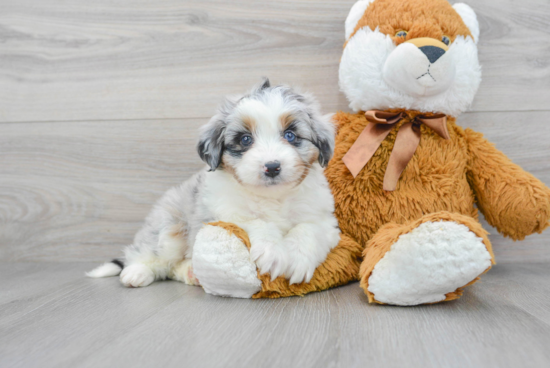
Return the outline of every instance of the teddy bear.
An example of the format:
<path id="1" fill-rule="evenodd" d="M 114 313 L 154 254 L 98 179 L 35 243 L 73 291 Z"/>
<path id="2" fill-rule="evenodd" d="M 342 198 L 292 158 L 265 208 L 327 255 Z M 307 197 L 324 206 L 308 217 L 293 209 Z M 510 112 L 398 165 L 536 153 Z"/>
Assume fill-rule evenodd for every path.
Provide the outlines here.
<path id="1" fill-rule="evenodd" d="M 323 290 L 358 280 L 370 303 L 389 304 L 406 306 L 441 302 L 459 298 L 465 288 L 478 280 L 495 262 L 488 234 L 478 221 L 478 210 L 503 235 L 518 241 L 535 232 L 541 233 L 550 223 L 550 190 L 540 181 L 513 163 L 481 134 L 458 126 L 455 119 L 470 106 L 481 82 L 481 69 L 478 59 L 479 24 L 472 8 L 462 3 L 452 5 L 445 0 L 359 0 L 353 5 L 345 22 L 345 43 L 339 69 L 339 82 L 353 112 L 338 112 L 332 117 L 337 128 L 335 152 L 325 171 L 335 202 L 335 212 L 341 231 L 341 240 L 315 272 L 310 282 L 292 285 L 282 276 L 272 281 L 269 275 L 260 275 L 249 256 L 250 242 L 245 232 L 233 224 L 217 222 L 205 225 L 197 236 L 193 258 L 193 270 L 204 290 L 211 294 L 258 298 L 272 298 L 297 295 Z"/>

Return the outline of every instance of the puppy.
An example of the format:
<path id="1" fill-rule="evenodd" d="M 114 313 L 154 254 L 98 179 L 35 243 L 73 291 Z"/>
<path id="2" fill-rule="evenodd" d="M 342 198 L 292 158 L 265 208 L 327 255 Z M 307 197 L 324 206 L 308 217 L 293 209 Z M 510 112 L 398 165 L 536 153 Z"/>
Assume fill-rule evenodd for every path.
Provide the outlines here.
<path id="1" fill-rule="evenodd" d="M 170 278 L 190 284 L 199 284 L 192 272 L 193 245 L 197 234 L 204 224 L 214 221 L 223 221 L 236 224 L 248 233 L 251 243 L 250 255 L 262 274 L 269 273 L 273 279 L 283 274 L 292 283 L 309 282 L 315 270 L 326 258 L 331 249 L 337 245 L 340 233 L 334 213 L 334 200 L 323 172 L 334 151 L 334 127 L 329 118 L 321 115 L 316 100 L 310 96 L 301 94 L 286 86 L 271 86 L 266 78 L 263 83 L 238 100 L 226 100 L 217 113 L 201 130 L 198 151 L 200 158 L 210 166 L 179 186 L 168 190 L 156 204 L 135 237 L 133 244 L 125 248 L 125 260 L 107 263 L 88 273 L 90 277 L 120 276 L 121 283 L 128 287 L 144 287 L 155 281 Z"/>

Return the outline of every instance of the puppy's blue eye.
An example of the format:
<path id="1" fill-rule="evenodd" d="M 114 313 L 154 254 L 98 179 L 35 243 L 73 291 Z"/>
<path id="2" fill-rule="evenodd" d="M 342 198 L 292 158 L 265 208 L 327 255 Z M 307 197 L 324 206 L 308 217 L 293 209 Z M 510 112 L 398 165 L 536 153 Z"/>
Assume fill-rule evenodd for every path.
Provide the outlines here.
<path id="1" fill-rule="evenodd" d="M 248 145 L 252 144 L 252 137 L 249 135 L 244 135 L 241 139 L 241 144 L 244 146 L 250 146 Z"/>
<path id="2" fill-rule="evenodd" d="M 296 138 L 296 135 L 291 131 L 286 131 L 284 134 L 284 138 L 289 142 L 293 142 Z"/>

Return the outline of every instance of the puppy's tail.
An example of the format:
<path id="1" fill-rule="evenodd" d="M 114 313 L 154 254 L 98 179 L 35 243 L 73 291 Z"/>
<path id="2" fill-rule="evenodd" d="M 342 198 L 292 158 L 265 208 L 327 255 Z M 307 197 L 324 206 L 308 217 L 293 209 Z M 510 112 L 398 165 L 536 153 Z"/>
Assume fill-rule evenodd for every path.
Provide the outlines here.
<path id="1" fill-rule="evenodd" d="M 124 262 L 118 259 L 115 259 L 110 262 L 105 263 L 89 272 L 86 273 L 86 276 L 93 278 L 99 278 L 115 276 L 119 275 L 124 267 Z"/>

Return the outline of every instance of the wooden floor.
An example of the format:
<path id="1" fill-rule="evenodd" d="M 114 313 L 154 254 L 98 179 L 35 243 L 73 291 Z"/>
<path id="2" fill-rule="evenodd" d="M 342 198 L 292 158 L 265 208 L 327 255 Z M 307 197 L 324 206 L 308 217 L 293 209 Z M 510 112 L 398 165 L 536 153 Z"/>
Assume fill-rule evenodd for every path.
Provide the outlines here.
<path id="1" fill-rule="evenodd" d="M 477 284 L 470 288 L 462 299 L 442 304 L 416 307 L 369 306 L 357 283 L 308 296 L 271 300 L 245 300 L 224 298 L 207 295 L 199 288 L 171 281 L 157 283 L 142 289 L 124 289 L 116 278 L 100 279 L 83 279 L 83 270 L 93 267 L 92 263 L 5 263 L 0 266 L 0 279 L 11 281 L 0 285 L 0 367 L 301 367 L 535 367 L 548 368 L 550 360 L 550 264 L 499 264 Z"/>
<path id="2" fill-rule="evenodd" d="M 315 93 L 326 112 L 348 110 L 346 99 L 338 88 L 338 67 L 344 36 L 344 20 L 354 0 L 232 0 L 0 0 L 0 281 L 0 367 L 128 366 L 201 367 L 227 366 L 432 367 L 550 367 L 550 231 L 516 243 L 502 237 L 486 224 L 499 265 L 457 302 L 412 308 L 370 306 L 356 284 L 302 298 L 254 301 L 224 299 L 205 295 L 201 289 L 166 281 L 141 290 L 122 289 L 116 279 L 89 280 L 82 273 L 100 262 L 119 255 L 122 246 L 129 243 L 155 200 L 170 187 L 183 181 L 203 166 L 195 151 L 196 129 L 207 121 L 224 95 L 241 93 L 267 75 L 275 83 L 290 83 Z M 547 0 L 465 0 L 477 12 L 481 28 L 479 47 L 484 77 L 471 111 L 459 117 L 457 123 L 482 132 L 512 159 L 550 186 L 550 5 Z"/>

